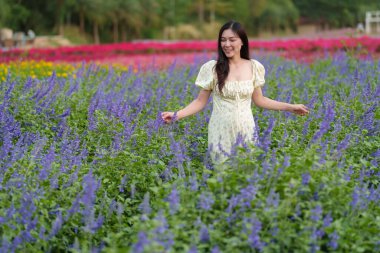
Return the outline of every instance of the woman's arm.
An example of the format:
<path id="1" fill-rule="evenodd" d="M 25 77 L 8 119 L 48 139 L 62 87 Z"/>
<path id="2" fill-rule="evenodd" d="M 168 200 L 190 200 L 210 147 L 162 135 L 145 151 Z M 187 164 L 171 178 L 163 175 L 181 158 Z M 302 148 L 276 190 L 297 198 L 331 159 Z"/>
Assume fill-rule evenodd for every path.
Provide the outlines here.
<path id="1" fill-rule="evenodd" d="M 292 104 L 281 102 L 267 98 L 267 97 L 263 96 L 262 91 L 260 87 L 256 87 L 252 95 L 252 99 L 256 106 L 266 109 L 273 110 L 287 111 L 300 115 L 305 115 L 309 113 L 308 109 L 305 105 L 301 104 Z"/>
<path id="2" fill-rule="evenodd" d="M 178 120 L 197 113 L 198 112 L 204 109 L 205 105 L 206 106 L 211 93 L 211 90 L 200 89 L 202 90 L 199 93 L 197 98 L 195 99 L 189 104 L 184 108 L 178 111 L 177 111 L 175 120 Z M 160 114 L 165 123 L 171 123 L 173 120 L 174 116 L 174 112 L 164 112 Z"/>

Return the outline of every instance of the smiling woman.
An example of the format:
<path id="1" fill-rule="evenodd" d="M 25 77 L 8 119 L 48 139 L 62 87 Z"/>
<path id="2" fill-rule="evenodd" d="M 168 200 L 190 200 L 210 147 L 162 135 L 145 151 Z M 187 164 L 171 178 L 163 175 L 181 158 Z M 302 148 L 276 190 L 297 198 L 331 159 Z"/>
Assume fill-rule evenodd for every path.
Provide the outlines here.
<path id="1" fill-rule="evenodd" d="M 214 164 L 222 164 L 227 160 L 234 151 L 234 147 L 244 145 L 250 143 L 256 144 L 258 135 L 251 107 L 252 100 L 258 107 L 274 110 L 288 111 L 301 115 L 307 115 L 308 109 L 303 104 L 291 104 L 275 101 L 263 96 L 261 89 L 265 82 L 265 70 L 263 65 L 256 60 L 249 58 L 248 38 L 240 23 L 234 21 L 230 21 L 221 27 L 218 39 L 218 59 L 209 61 L 202 66 L 196 79 L 195 84 L 201 88 L 198 97 L 187 106 L 177 112 L 162 112 L 162 119 L 167 123 L 187 117 L 200 111 L 205 107 L 211 94 L 213 94 L 213 109 L 208 128 L 208 145 L 212 160 Z"/>

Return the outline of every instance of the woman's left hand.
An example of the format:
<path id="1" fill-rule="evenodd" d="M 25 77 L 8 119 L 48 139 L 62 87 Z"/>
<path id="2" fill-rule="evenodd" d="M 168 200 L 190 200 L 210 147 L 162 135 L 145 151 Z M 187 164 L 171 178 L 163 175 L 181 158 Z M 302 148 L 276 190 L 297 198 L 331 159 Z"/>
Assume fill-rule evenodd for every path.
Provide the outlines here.
<path id="1" fill-rule="evenodd" d="M 308 114 L 309 112 L 309 110 L 305 105 L 301 104 L 292 104 L 290 109 L 289 111 L 298 115 L 299 115 L 303 116 Z"/>

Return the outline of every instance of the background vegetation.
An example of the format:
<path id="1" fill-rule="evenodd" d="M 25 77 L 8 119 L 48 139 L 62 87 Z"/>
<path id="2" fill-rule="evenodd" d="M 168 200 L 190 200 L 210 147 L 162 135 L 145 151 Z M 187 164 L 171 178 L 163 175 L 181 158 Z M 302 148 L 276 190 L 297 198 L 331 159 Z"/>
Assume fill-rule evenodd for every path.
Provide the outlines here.
<path id="1" fill-rule="evenodd" d="M 110 0 L 106 1 L 98 0 L 56 0 L 52 1 L 34 0 L 0 0 L 0 27 L 8 27 L 16 31 L 26 31 L 31 28 L 38 34 L 53 34 L 78 33 L 85 37 L 89 34 L 88 42 L 116 42 L 137 39 L 165 39 L 190 38 L 199 39 L 215 37 L 216 27 L 230 19 L 236 19 L 243 23 L 252 37 L 263 31 L 275 32 L 289 30 L 296 32 L 299 24 L 311 22 L 317 24 L 322 29 L 341 27 L 354 27 L 359 22 L 364 22 L 365 11 L 376 10 L 380 9 L 380 2 L 376 0 L 364 0 L 360 1 L 346 0 L 250 0 L 198 0 L 194 1 L 180 0 Z"/>

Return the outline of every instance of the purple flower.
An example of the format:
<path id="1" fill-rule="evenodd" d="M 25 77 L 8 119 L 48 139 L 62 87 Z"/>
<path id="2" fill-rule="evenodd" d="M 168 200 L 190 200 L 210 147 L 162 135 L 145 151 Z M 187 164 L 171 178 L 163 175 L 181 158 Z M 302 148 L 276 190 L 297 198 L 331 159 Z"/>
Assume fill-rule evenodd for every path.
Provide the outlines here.
<path id="1" fill-rule="evenodd" d="M 150 196 L 149 192 L 146 192 L 144 196 L 144 200 L 143 201 L 140 205 L 139 208 L 142 212 L 145 215 L 149 215 L 151 213 L 150 200 Z"/>
<path id="2" fill-rule="evenodd" d="M 346 181 L 350 181 L 351 180 L 351 176 L 354 172 L 352 168 L 352 166 L 350 166 L 347 172 L 344 177 L 344 178 Z"/>
<path id="3" fill-rule="evenodd" d="M 201 243 L 206 243 L 210 241 L 210 238 L 208 229 L 206 225 L 202 224 L 199 234 L 199 238 Z"/>
<path id="4" fill-rule="evenodd" d="M 155 220 L 159 222 L 159 225 L 155 230 L 156 233 L 163 234 L 167 231 L 168 231 L 169 226 L 167 222 L 167 220 L 164 215 L 163 210 L 160 210 L 155 218 Z"/>
<path id="5" fill-rule="evenodd" d="M 321 216 L 323 211 L 321 206 L 319 205 L 316 206 L 316 207 L 311 210 L 311 217 L 310 217 L 312 221 L 316 222 L 320 220 Z"/>
<path id="6" fill-rule="evenodd" d="M 352 194 L 352 200 L 350 204 L 352 207 L 356 207 L 357 203 L 358 205 L 359 199 L 359 192 L 357 187 L 356 186 Z"/>
<path id="7" fill-rule="evenodd" d="M 44 226 L 43 225 L 40 227 L 39 234 L 39 238 L 43 239 L 44 241 L 45 239 L 45 232 L 46 230 Z"/>
<path id="8" fill-rule="evenodd" d="M 174 244 L 174 238 L 173 234 L 166 228 L 168 227 L 165 218 L 163 218 L 165 223 L 160 223 L 163 225 L 161 225 L 154 231 L 155 233 L 154 241 L 158 243 L 164 247 L 165 251 L 166 252 L 170 251 L 171 248 Z"/>
<path id="9" fill-rule="evenodd" d="M 273 207 L 276 208 L 278 207 L 279 203 L 279 194 L 277 193 L 272 189 L 271 189 L 270 193 L 266 199 L 266 205 L 267 205 L 265 209 L 266 210 L 268 210 Z"/>
<path id="10" fill-rule="evenodd" d="M 211 253 L 220 253 L 219 247 L 218 246 L 214 246 L 211 251 Z"/>
<path id="11" fill-rule="evenodd" d="M 23 92 L 27 93 L 30 89 L 31 87 L 32 89 L 33 83 L 33 79 L 30 77 L 28 77 L 25 83 L 23 88 Z"/>
<path id="12" fill-rule="evenodd" d="M 52 145 L 49 150 L 48 154 L 44 157 L 44 159 L 42 163 L 42 168 L 39 175 L 39 179 L 42 180 L 48 179 L 47 178 L 50 173 L 52 164 L 53 164 L 55 157 L 54 146 Z"/>
<path id="13" fill-rule="evenodd" d="M 347 148 L 350 142 L 351 138 L 351 134 L 347 134 L 343 140 L 339 143 L 337 147 L 337 151 L 340 152 Z"/>
<path id="14" fill-rule="evenodd" d="M 306 173 L 302 174 L 302 185 L 306 185 L 309 184 L 309 183 L 311 177 L 309 173 Z"/>
<path id="15" fill-rule="evenodd" d="M 99 214 L 97 218 L 95 218 L 95 210 L 93 209 L 88 216 L 84 217 L 85 221 L 85 224 L 84 231 L 91 232 L 89 233 L 94 234 L 103 224 L 104 218 L 103 216 Z"/>
<path id="16" fill-rule="evenodd" d="M 134 244 L 132 248 L 134 253 L 143 253 L 146 245 L 149 245 L 150 242 L 147 236 L 144 232 L 140 231 L 138 235 L 138 240 L 136 244 Z"/>
<path id="17" fill-rule="evenodd" d="M 11 252 L 15 252 L 18 247 L 22 242 L 22 237 L 23 236 L 20 235 L 16 236 L 13 240 L 12 244 L 12 248 Z"/>
<path id="18" fill-rule="evenodd" d="M 174 185 L 171 192 L 167 198 L 168 201 L 170 205 L 170 214 L 174 214 L 178 211 L 180 204 L 180 197 L 178 192 L 175 186 Z"/>
<path id="19" fill-rule="evenodd" d="M 209 192 L 202 192 L 199 198 L 199 205 L 201 208 L 202 209 L 208 211 L 212 209 L 212 205 L 213 205 L 215 201 L 213 195 Z"/>
<path id="20" fill-rule="evenodd" d="M 90 130 L 94 130 L 96 126 L 95 118 L 94 113 L 96 110 L 99 104 L 99 98 L 98 100 L 97 95 L 96 93 L 92 100 L 89 106 L 88 111 L 89 131 Z"/>
<path id="21" fill-rule="evenodd" d="M 284 157 L 283 168 L 286 168 L 290 166 L 290 156 L 287 155 Z"/>
<path id="22" fill-rule="evenodd" d="M 88 174 L 84 176 L 83 181 L 84 185 L 83 194 L 81 199 L 82 203 L 86 206 L 92 205 L 94 202 L 96 198 L 96 192 L 99 185 L 99 183 L 92 174 L 92 173 L 91 169 Z"/>
<path id="23" fill-rule="evenodd" d="M 247 207 L 250 207 L 251 205 L 251 201 L 256 197 L 257 191 L 257 187 L 256 187 L 252 185 L 248 185 L 247 187 L 241 189 L 240 192 L 239 198 L 242 200 L 246 200 L 244 201 L 244 205 Z"/>
<path id="24" fill-rule="evenodd" d="M 331 216 L 331 212 L 330 212 L 324 217 L 323 222 L 323 227 L 327 227 L 330 226 L 331 222 L 332 224 L 333 218 Z"/>
<path id="25" fill-rule="evenodd" d="M 197 253 L 198 251 L 196 246 L 194 245 L 189 249 L 188 253 Z"/>
<path id="26" fill-rule="evenodd" d="M 124 207 L 122 203 L 117 202 L 117 204 L 116 211 L 118 219 L 120 220 L 124 211 Z"/>
<path id="27" fill-rule="evenodd" d="M 328 242 L 328 246 L 332 248 L 334 250 L 336 250 L 338 247 L 338 239 L 340 238 L 337 232 L 335 231 L 331 234 L 329 234 L 329 237 L 330 241 Z"/>
<path id="28" fill-rule="evenodd" d="M 85 219 L 90 216 L 93 210 L 96 198 L 96 196 L 97 190 L 100 184 L 100 182 L 96 180 L 94 176 L 92 175 L 92 171 L 90 170 L 88 174 L 84 176 L 83 181 L 84 186 L 83 188 L 82 195 L 80 201 L 84 206 L 84 210 L 83 208 L 82 212 L 84 219 Z"/>
<path id="29" fill-rule="evenodd" d="M 70 110 L 71 112 L 70 108 L 69 108 L 65 110 L 62 114 L 57 116 L 57 117 L 64 118 L 70 115 Z"/>
<path id="30" fill-rule="evenodd" d="M 132 200 L 135 196 L 136 190 L 134 182 L 133 184 L 132 182 L 130 192 Z"/>
<path id="31" fill-rule="evenodd" d="M 233 195 L 233 197 L 232 195 L 228 202 L 229 204 L 226 210 L 226 213 L 227 211 L 230 215 L 232 213 L 234 208 L 239 204 L 240 200 L 241 199 L 237 196 Z"/>
<path id="32" fill-rule="evenodd" d="M 268 126 L 266 130 L 264 132 L 262 138 L 260 138 L 259 143 L 258 145 L 265 151 L 267 152 L 269 149 L 271 142 L 271 134 L 275 125 L 276 121 L 275 117 L 270 117 L 269 120 Z"/>
<path id="33" fill-rule="evenodd" d="M 190 186 L 190 190 L 193 191 L 197 191 L 198 189 L 198 183 L 197 178 L 194 172 L 193 174 L 190 178 L 189 180 Z"/>
<path id="34" fill-rule="evenodd" d="M 127 180 L 127 175 L 124 175 L 120 183 L 119 188 L 119 192 L 124 192 L 124 187 Z"/>
<path id="35" fill-rule="evenodd" d="M 368 109 L 361 117 L 363 119 L 362 124 L 362 128 L 368 130 L 368 135 L 372 136 L 379 132 L 378 131 L 378 129 L 376 129 L 376 124 L 374 124 L 375 113 L 376 108 L 378 108 L 378 103 L 374 103 L 376 104 L 371 105 Z"/>
<path id="36" fill-rule="evenodd" d="M 261 252 L 264 246 L 264 243 L 261 241 L 259 233 L 260 233 L 262 226 L 261 222 L 254 216 L 252 219 L 251 224 L 252 225 L 251 232 L 248 238 L 248 241 L 251 247 L 252 248 L 260 251 Z"/>
<path id="37" fill-rule="evenodd" d="M 50 234 L 50 238 L 55 236 L 59 231 L 61 228 L 63 224 L 62 214 L 63 213 L 59 212 L 52 226 L 52 229 Z"/>
<path id="38" fill-rule="evenodd" d="M 330 129 L 330 125 L 333 121 L 335 117 L 335 110 L 334 112 L 335 103 L 330 103 L 325 110 L 324 114 L 324 118 L 320 125 L 320 126 L 319 130 L 315 133 L 312 139 L 312 143 L 314 143 L 319 139 Z"/>

